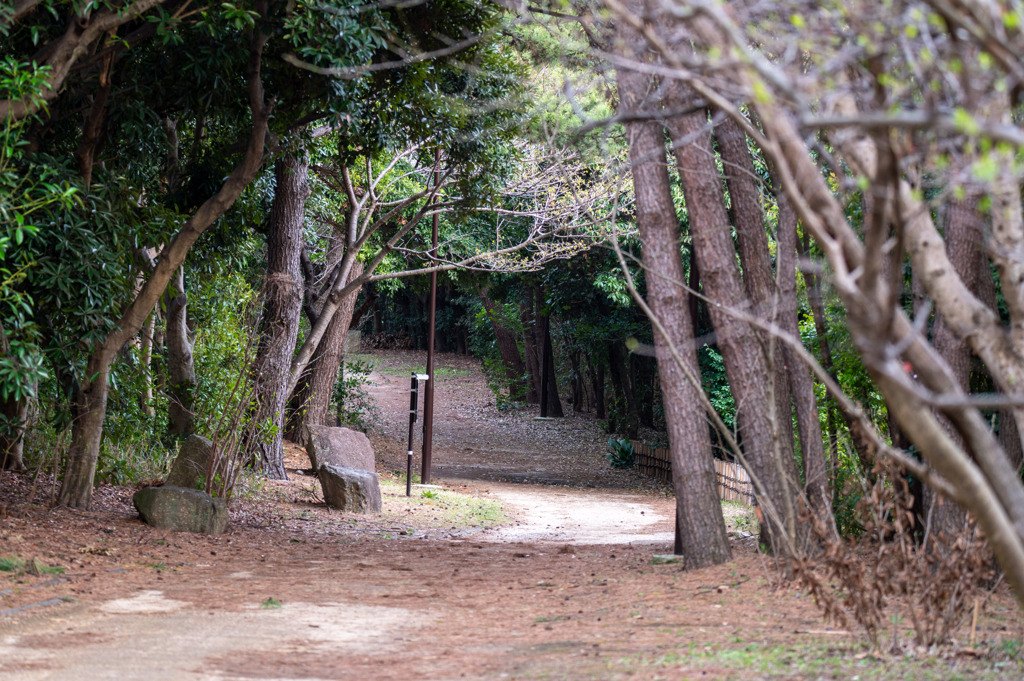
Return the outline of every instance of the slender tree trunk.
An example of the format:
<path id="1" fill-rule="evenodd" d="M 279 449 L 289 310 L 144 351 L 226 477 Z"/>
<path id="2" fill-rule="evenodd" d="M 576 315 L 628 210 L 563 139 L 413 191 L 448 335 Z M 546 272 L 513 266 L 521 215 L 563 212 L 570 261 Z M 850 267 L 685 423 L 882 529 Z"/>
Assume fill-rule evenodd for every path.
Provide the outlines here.
<path id="1" fill-rule="evenodd" d="M 303 238 L 302 231 L 306 198 L 309 192 L 307 181 L 308 159 L 303 150 L 295 154 L 289 153 L 278 160 L 275 167 L 276 188 L 267 224 L 267 270 L 264 282 L 264 303 L 260 344 L 256 362 L 259 372 L 256 389 L 257 419 L 271 427 L 270 435 L 253 443 L 257 467 L 271 479 L 286 479 L 283 458 L 283 439 L 291 362 L 295 349 L 302 306 L 302 278 L 300 261 Z"/>
<path id="2" fill-rule="evenodd" d="M 838 381 L 828 337 L 828 325 L 820 279 L 817 274 L 809 266 L 804 272 L 807 298 L 815 326 L 820 360 L 823 368 L 833 379 Z M 863 470 L 867 473 L 874 469 L 875 448 L 860 424 L 844 410 L 836 408 L 830 399 L 829 424 L 830 441 L 834 447 L 838 447 L 838 435 L 834 415 L 838 411 L 850 434 L 852 443 Z M 798 240 L 801 258 L 808 259 L 810 248 L 806 240 Z"/>
<path id="3" fill-rule="evenodd" d="M 759 502 L 768 522 L 764 527 L 774 553 L 787 556 L 799 544 L 797 516 L 798 478 L 792 449 L 779 446 L 773 415 L 775 402 L 769 384 L 769 367 L 759 343 L 750 326 L 725 311 L 750 309 L 736 263 L 736 250 L 731 237 L 720 181 L 711 144 L 706 114 L 701 112 L 674 119 L 671 123 L 673 138 L 687 142 L 674 145 L 678 168 L 688 211 L 690 228 L 704 292 L 711 301 L 710 312 L 731 389 L 736 399 L 738 417 L 745 458 L 762 488 L 758 491 Z"/>
<path id="4" fill-rule="evenodd" d="M 572 369 L 572 381 L 571 379 L 573 411 L 577 413 L 582 412 L 584 399 L 583 396 L 585 391 L 581 368 L 581 352 L 578 350 L 573 350 L 570 354 L 570 361 Z"/>
<path id="5" fill-rule="evenodd" d="M 541 400 L 546 399 L 546 414 L 551 417 L 562 418 L 564 414 L 559 396 L 550 330 L 550 316 L 544 312 L 544 300 L 543 289 L 538 286 L 535 290 L 535 308 L 534 313 L 536 342 L 540 355 L 540 361 L 544 363 L 541 369 L 541 380 L 547 384 L 541 386 Z"/>
<path id="6" fill-rule="evenodd" d="M 152 368 L 152 353 L 156 328 L 157 313 L 155 309 L 149 316 L 142 333 L 141 358 L 143 373 L 143 387 L 140 407 L 145 414 L 150 417 L 155 416 Z"/>
<path id="7" fill-rule="evenodd" d="M 623 342 L 615 340 L 608 343 L 608 359 L 614 388 L 619 398 L 620 405 L 625 411 L 624 415 L 626 435 L 631 439 L 636 438 L 639 432 L 640 419 L 636 393 L 632 388 L 629 373 L 628 354 Z"/>
<path id="8" fill-rule="evenodd" d="M 354 291 L 346 298 L 335 312 L 331 322 L 313 355 L 308 370 L 308 380 L 301 382 L 295 396 L 298 404 L 303 405 L 298 411 L 289 434 L 291 439 L 302 446 L 308 446 L 308 425 L 336 425 L 336 416 L 330 413 L 333 392 L 344 355 L 345 346 L 358 292 Z M 353 280 L 362 275 L 363 263 L 356 262 L 349 275 Z"/>
<path id="9" fill-rule="evenodd" d="M 768 242 L 760 196 L 761 192 L 756 179 L 754 164 L 750 154 L 745 133 L 733 119 L 726 118 L 714 128 L 731 203 L 732 222 L 735 227 L 742 270 L 742 280 L 752 306 L 751 313 L 765 322 L 778 324 L 778 292 L 772 272 Z M 774 376 L 772 386 L 774 392 L 776 436 L 782 451 L 792 450 L 794 441 L 789 376 L 780 343 L 768 332 L 755 332 L 760 339 Z"/>
<path id="10" fill-rule="evenodd" d="M 20 471 L 24 468 L 23 452 L 24 448 L 24 439 L 28 418 L 29 405 L 28 398 L 17 399 L 11 398 L 0 400 L 0 417 L 4 418 L 0 428 L 0 470 L 5 469 Z"/>
<path id="11" fill-rule="evenodd" d="M 598 419 L 606 419 L 605 378 L 604 365 L 600 360 L 596 360 L 596 366 L 592 370 L 592 377 L 594 396 L 595 414 Z"/>
<path id="12" fill-rule="evenodd" d="M 175 276 L 175 290 L 168 292 L 167 301 L 166 337 L 167 349 L 168 377 L 167 388 L 169 400 L 169 433 L 178 437 L 185 437 L 194 431 L 194 392 L 196 379 L 193 356 L 193 346 L 188 334 L 187 319 L 187 296 L 185 292 L 183 267 L 179 267 Z"/>
<path id="13" fill-rule="evenodd" d="M 687 568 L 698 568 L 728 561 L 731 555 L 718 494 L 708 429 L 700 395 L 700 373 L 693 341 L 694 331 L 683 292 L 676 283 L 684 280 L 679 244 L 679 231 L 665 163 L 665 138 L 663 129 L 657 122 L 642 120 L 625 124 L 637 207 L 637 223 L 643 247 L 642 254 L 644 266 L 653 274 L 647 278 L 647 300 L 656 323 L 654 338 L 668 431 L 674 490 L 677 502 L 677 524 L 680 546 Z M 619 69 L 617 76 L 620 99 L 620 113 L 631 114 L 644 110 L 651 78 L 637 73 Z"/>
<path id="14" fill-rule="evenodd" d="M 788 345 L 780 344 L 795 409 L 804 471 L 805 485 L 804 489 L 809 508 L 835 532 L 832 504 L 831 477 L 824 447 L 813 377 L 809 369 Z M 795 338 L 800 338 L 797 303 L 796 265 L 797 243 L 797 218 L 784 192 L 776 190 L 779 214 L 777 241 L 777 264 L 780 299 L 780 327 Z"/>

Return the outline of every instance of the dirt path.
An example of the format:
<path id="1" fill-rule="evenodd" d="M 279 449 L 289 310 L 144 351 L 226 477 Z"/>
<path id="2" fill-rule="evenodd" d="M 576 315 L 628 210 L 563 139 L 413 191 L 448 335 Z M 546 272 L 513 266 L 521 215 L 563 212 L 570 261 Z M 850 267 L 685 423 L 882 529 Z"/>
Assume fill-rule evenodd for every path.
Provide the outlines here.
<path id="1" fill-rule="evenodd" d="M 434 449 L 432 472 L 435 480 L 468 483 L 467 490 L 499 499 L 514 516 L 517 523 L 485 534 L 482 539 L 497 541 L 542 541 L 593 544 L 657 544 L 662 550 L 670 550 L 674 503 L 665 490 L 631 472 L 611 469 L 604 458 L 608 438 L 591 417 L 570 413 L 566 419 L 537 420 L 529 410 L 499 412 L 475 360 L 448 354 L 440 358 L 435 397 Z M 402 442 L 407 436 L 409 377 L 423 353 L 392 353 L 376 358 L 369 391 L 380 410 L 379 429 L 390 442 Z M 422 444 L 422 422 L 416 423 L 416 471 Z"/>
<path id="2" fill-rule="evenodd" d="M 141 524 L 130 507 L 130 489 L 100 488 L 94 512 L 81 513 L 22 503 L 33 481 L 27 477 L 5 475 L 0 490 L 0 559 L 14 556 L 66 567 L 65 574 L 0 573 L 0 676 L 4 681 L 93 680 L 424 679 L 783 679 L 1022 678 L 1024 666 L 998 646 L 1019 639 L 1021 623 L 1013 604 L 1001 591 L 987 604 L 980 624 L 982 657 L 873 657 L 850 633 L 828 628 L 806 594 L 784 583 L 748 542 L 735 542 L 733 563 L 697 572 L 651 561 L 669 546 L 673 501 L 657 488 L 631 474 L 606 468 L 600 430 L 585 418 L 539 423 L 522 414 L 496 412 L 473 364 L 453 357 L 438 382 L 437 495 L 406 498 L 392 471 L 404 469 L 405 447 L 401 433 L 402 390 L 397 387 L 411 357 L 391 354 L 380 362 L 380 429 L 374 436 L 385 495 L 385 514 L 376 518 L 334 513 L 322 505 L 300 449 L 288 449 L 289 482 L 248 481 L 234 502 L 229 535 L 209 536 L 167 533 Z M 503 520 L 496 499 L 513 520 Z M 523 474 L 542 474 L 525 485 Z"/>

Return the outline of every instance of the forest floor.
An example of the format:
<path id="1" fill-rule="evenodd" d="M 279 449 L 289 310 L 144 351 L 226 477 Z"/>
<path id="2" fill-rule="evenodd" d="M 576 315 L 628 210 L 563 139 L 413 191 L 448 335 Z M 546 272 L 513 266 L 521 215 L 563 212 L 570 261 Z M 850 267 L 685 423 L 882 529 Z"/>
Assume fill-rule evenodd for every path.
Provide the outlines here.
<path id="1" fill-rule="evenodd" d="M 132 488 L 99 487 L 90 513 L 53 508 L 45 479 L 33 491 L 33 476 L 6 473 L 0 481 L 0 624 L 0 677 L 7 681 L 50 679 L 242 680 L 425 679 L 1024 679 L 1021 616 L 1004 587 L 997 587 L 981 608 L 974 646 L 967 646 L 970 619 L 955 633 L 956 644 L 931 651 L 868 645 L 863 635 L 826 624 L 811 598 L 756 549 L 749 512 L 728 506 L 734 561 L 714 568 L 688 571 L 654 557 L 671 551 L 673 501 L 664 487 L 606 465 L 607 439 L 596 422 L 584 416 L 538 422 L 527 411 L 498 411 L 476 362 L 453 355 L 438 358 L 433 487 L 416 487 L 408 499 L 400 473 L 405 470 L 409 373 L 419 368 L 420 354 L 391 352 L 362 357 L 375 365 L 371 395 L 376 403 L 371 431 L 384 493 L 383 515 L 361 516 L 330 511 L 323 503 L 303 451 L 291 444 L 287 450 L 288 481 L 245 480 L 232 503 L 232 529 L 224 536 L 169 533 L 143 525 L 131 505 Z M 909 624 L 897 618 L 892 635 L 905 642 Z"/>

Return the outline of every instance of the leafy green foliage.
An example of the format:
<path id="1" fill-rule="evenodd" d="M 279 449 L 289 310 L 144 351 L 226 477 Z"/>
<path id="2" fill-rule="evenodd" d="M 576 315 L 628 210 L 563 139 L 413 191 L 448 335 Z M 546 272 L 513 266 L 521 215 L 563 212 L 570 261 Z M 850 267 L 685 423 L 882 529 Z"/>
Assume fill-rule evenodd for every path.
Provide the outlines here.
<path id="1" fill-rule="evenodd" d="M 627 468 L 631 468 L 635 463 L 635 455 L 634 448 L 630 440 L 625 438 L 610 438 L 608 442 L 610 450 L 606 455 L 612 468 L 622 469 Z"/>
<path id="2" fill-rule="evenodd" d="M 339 423 L 356 427 L 365 430 L 373 421 L 378 420 L 375 404 L 366 389 L 369 384 L 369 376 L 373 368 L 370 363 L 358 359 L 344 362 L 339 369 L 337 380 L 332 393 L 332 397 Z"/>

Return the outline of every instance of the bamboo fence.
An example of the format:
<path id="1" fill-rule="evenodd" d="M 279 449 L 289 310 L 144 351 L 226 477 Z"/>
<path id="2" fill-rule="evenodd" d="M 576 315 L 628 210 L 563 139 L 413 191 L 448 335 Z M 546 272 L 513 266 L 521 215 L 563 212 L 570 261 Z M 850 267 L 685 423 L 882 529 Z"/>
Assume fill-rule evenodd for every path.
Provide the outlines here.
<path id="1" fill-rule="evenodd" d="M 719 496 L 723 500 L 740 503 L 747 506 L 754 506 L 753 486 L 745 469 L 736 463 L 715 459 L 714 463 L 718 485 Z M 671 482 L 671 460 L 667 448 L 656 448 L 644 443 L 633 443 L 636 467 L 643 474 L 667 482 Z"/>

